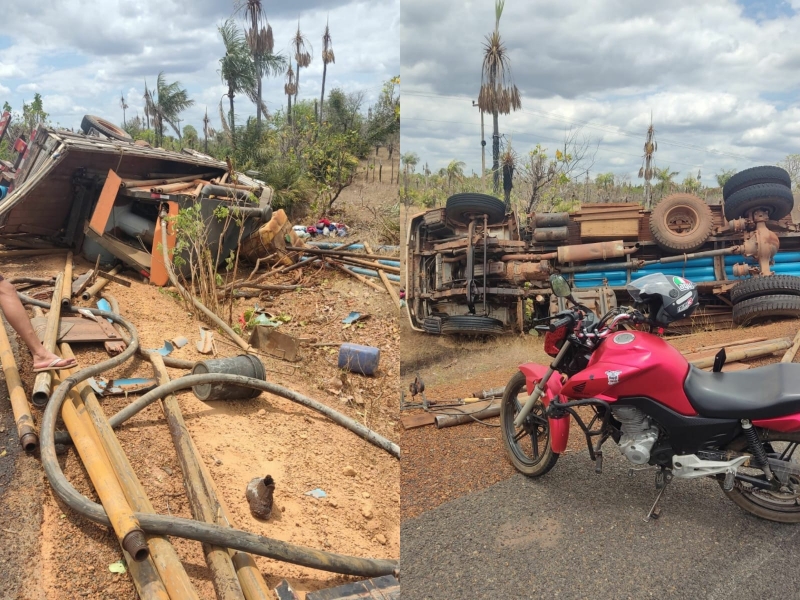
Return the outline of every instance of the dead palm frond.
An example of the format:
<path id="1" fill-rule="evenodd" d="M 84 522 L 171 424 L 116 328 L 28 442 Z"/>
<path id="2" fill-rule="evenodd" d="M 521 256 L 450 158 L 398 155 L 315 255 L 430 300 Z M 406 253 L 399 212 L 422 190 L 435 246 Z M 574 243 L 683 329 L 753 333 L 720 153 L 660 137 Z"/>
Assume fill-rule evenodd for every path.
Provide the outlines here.
<path id="1" fill-rule="evenodd" d="M 219 113 L 223 131 L 224 131 L 225 135 L 232 139 L 232 131 L 227 121 L 223 107 L 222 100 L 220 100 L 219 107 Z"/>
<path id="2" fill-rule="evenodd" d="M 291 42 L 297 67 L 297 71 L 295 81 L 296 90 L 294 95 L 296 100 L 299 89 L 300 68 L 307 68 L 310 64 L 312 57 L 311 51 L 313 51 L 309 41 L 301 32 L 298 21 L 297 31 Z"/>

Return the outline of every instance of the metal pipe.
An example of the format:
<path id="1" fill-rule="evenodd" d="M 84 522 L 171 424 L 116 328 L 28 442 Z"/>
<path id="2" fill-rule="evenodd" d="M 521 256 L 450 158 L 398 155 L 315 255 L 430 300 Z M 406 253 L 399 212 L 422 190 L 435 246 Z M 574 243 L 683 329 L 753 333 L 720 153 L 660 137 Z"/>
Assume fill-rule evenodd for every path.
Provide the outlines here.
<path id="1" fill-rule="evenodd" d="M 67 248 L 53 248 L 51 249 L 30 249 L 8 250 L 0 250 L 0 258 L 11 258 L 24 257 L 49 255 L 67 252 Z"/>
<path id="2" fill-rule="evenodd" d="M 90 287 L 82 293 L 81 297 L 84 301 L 88 301 L 102 289 L 109 281 L 108 279 L 98 276 L 96 282 Z M 108 272 L 111 275 L 116 275 L 120 272 L 122 267 L 118 265 Z"/>
<path id="3" fill-rule="evenodd" d="M 557 241 L 561 241 L 566 240 L 569 236 L 569 232 L 568 227 L 564 226 L 559 227 L 538 227 L 534 230 L 533 235 L 534 240 L 538 242 Z"/>
<path id="4" fill-rule="evenodd" d="M 119 484 L 110 465 L 103 460 L 103 455 L 80 420 L 73 400 L 63 402 L 62 417 L 87 472 L 107 514 L 113 529 L 122 547 L 139 563 L 150 555 L 144 533 L 126 500 Z M 77 396 L 77 391 L 73 390 L 71 396 Z"/>
<path id="5" fill-rule="evenodd" d="M 62 308 L 68 308 L 71 304 L 73 269 L 73 251 L 68 251 L 62 284 L 61 299 Z"/>
<path id="6" fill-rule="evenodd" d="M 61 306 L 61 296 L 63 285 L 64 274 L 62 271 L 56 279 L 54 290 L 50 306 L 50 310 L 47 316 L 47 322 L 44 335 L 43 344 L 46 349 L 51 352 L 55 352 L 59 330 Z M 34 383 L 32 397 L 33 404 L 38 407 L 42 407 L 47 404 L 51 392 L 52 372 L 46 371 L 37 374 Z"/>
<path id="7" fill-rule="evenodd" d="M 160 578 L 151 554 L 146 560 L 138 562 L 122 547 L 124 558 L 132 579 L 140 598 L 158 600 L 171 600 L 166 588 Z M 74 402 L 79 419 L 89 434 L 96 447 L 100 456 L 111 470 L 110 462 L 99 437 L 93 425 L 84 405 L 79 399 L 75 397 Z M 64 405 L 71 404 L 69 400 Z"/>
<path id="8" fill-rule="evenodd" d="M 75 389 L 80 395 L 86 414 L 92 423 L 92 429 L 109 461 L 130 506 L 137 512 L 155 514 L 155 510 L 152 504 L 111 427 L 92 389 L 86 382 L 82 381 L 76 384 Z M 166 537 L 148 535 L 148 544 L 151 557 L 159 576 L 171 597 L 192 600 L 199 600 L 199 596 L 192 585 L 174 548 Z M 69 344 L 61 343 L 61 355 L 66 358 L 75 358 Z M 67 373 L 73 373 L 74 369 Z"/>
<path id="9" fill-rule="evenodd" d="M 20 377 L 17 365 L 12 351 L 3 320 L 0 318 L 0 358 L 9 394 L 10 401 L 21 445 L 27 451 L 33 451 L 39 443 L 39 439 L 29 405 Z"/>
<path id="10" fill-rule="evenodd" d="M 639 243 L 631 248 L 625 248 L 621 239 L 616 241 L 598 242 L 587 244 L 564 246 L 557 248 L 558 261 L 562 263 L 573 262 L 581 262 L 595 260 L 605 260 L 611 258 L 623 257 L 634 252 L 639 248 Z"/>
<path id="11" fill-rule="evenodd" d="M 561 267 L 557 270 L 562 273 L 579 273 L 596 272 L 610 270 L 623 270 L 628 269 L 637 270 L 648 263 L 644 261 L 634 260 L 622 263 L 606 263 L 586 265 L 567 267 Z"/>
<path id="12" fill-rule="evenodd" d="M 533 221 L 535 228 L 547 228 L 560 227 L 569 225 L 569 213 L 565 212 L 560 212 L 556 213 L 539 213 L 534 216 Z"/>
<path id="13" fill-rule="evenodd" d="M 211 476 L 205 469 L 197 448 L 188 430 L 176 398 L 171 393 L 162 400 L 162 409 L 167 419 L 168 426 L 180 463 L 193 517 L 200 521 L 220 524 L 218 517 L 223 511 Z M 243 558 L 239 561 L 244 571 L 239 579 L 233 560 L 227 549 L 204 544 L 203 548 L 217 595 L 221 599 L 246 597 L 248 600 L 258 598 L 260 589 L 266 589 L 266 584 L 258 570 L 250 571 L 254 561 Z M 150 357 L 159 385 L 169 383 L 170 379 L 160 354 L 152 353 Z"/>
<path id="14" fill-rule="evenodd" d="M 740 246 L 730 246 L 730 247 L 708 251 L 664 257 L 660 259 L 651 260 L 642 262 L 642 266 L 646 266 L 654 264 L 663 264 L 688 261 L 693 259 L 735 254 L 740 251 Z"/>
<path id="15" fill-rule="evenodd" d="M 154 515 L 136 512 L 135 516 L 148 534 L 173 535 L 201 542 L 214 544 L 233 549 L 308 567 L 345 574 L 372 577 L 390 574 L 399 575 L 398 563 L 392 560 L 368 559 L 346 556 L 303 547 L 250 533 L 172 516 Z M 132 356 L 139 348 L 138 334 L 133 324 L 122 317 L 109 312 L 96 309 L 88 309 L 94 314 L 120 324 L 130 332 L 131 343 L 122 353 L 103 362 L 85 368 L 66 379 L 57 387 L 43 414 L 40 443 L 42 465 L 55 494 L 71 508 L 91 520 L 107 526 L 111 523 L 102 507 L 79 493 L 66 478 L 57 459 L 54 436 L 57 417 L 69 390 L 78 383 L 117 366 Z M 28 304 L 39 305 L 38 301 L 19 294 Z"/>
<path id="16" fill-rule="evenodd" d="M 399 296 L 390 282 L 383 268 L 379 268 L 378 273 L 387 291 L 398 309 L 402 308 Z M 369 255 L 373 255 L 373 252 L 368 242 L 364 241 L 365 250 Z M 383 267 L 382 265 L 378 264 L 378 267 Z"/>
<path id="17" fill-rule="evenodd" d="M 250 193 L 248 190 L 231 188 L 214 184 L 206 184 L 201 191 L 201 195 L 208 196 L 214 195 L 219 197 L 230 198 L 234 197 L 243 200 L 250 200 Z"/>
<path id="18" fill-rule="evenodd" d="M 474 413 L 439 415 L 435 416 L 435 427 L 439 429 L 456 426 L 499 416 L 500 412 L 500 402 L 496 402 L 495 404 Z"/>

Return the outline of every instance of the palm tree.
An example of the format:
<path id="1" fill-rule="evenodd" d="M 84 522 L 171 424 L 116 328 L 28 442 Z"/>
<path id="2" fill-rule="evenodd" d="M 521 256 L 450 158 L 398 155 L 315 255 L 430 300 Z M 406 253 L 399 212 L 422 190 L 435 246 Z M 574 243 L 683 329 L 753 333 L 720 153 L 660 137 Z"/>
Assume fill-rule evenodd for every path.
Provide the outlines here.
<path id="1" fill-rule="evenodd" d="M 228 88 L 226 95 L 229 99 L 230 110 L 229 115 L 230 122 L 229 126 L 232 144 L 235 150 L 236 145 L 235 132 L 235 121 L 234 98 L 237 93 L 243 93 L 255 103 L 260 108 L 262 104 L 258 97 L 258 78 L 256 66 L 250 55 L 250 49 L 245 38 L 232 19 L 227 19 L 223 25 L 218 28 L 224 44 L 226 52 L 224 57 L 220 59 L 220 67 L 219 71 L 222 81 L 227 84 Z"/>
<path id="2" fill-rule="evenodd" d="M 128 107 L 128 105 L 125 100 L 124 95 L 125 94 L 121 93 L 120 100 L 120 105 L 123 111 L 123 128 L 126 127 L 127 122 L 126 121 L 126 110 Z"/>
<path id="3" fill-rule="evenodd" d="M 660 168 L 656 167 L 654 174 L 657 180 L 659 181 L 658 185 L 662 198 L 665 191 L 669 191 L 674 184 L 673 179 L 679 173 L 670 171 L 670 167 L 668 166 L 664 168 Z"/>
<path id="4" fill-rule="evenodd" d="M 458 161 L 454 159 L 448 165 L 445 170 L 447 178 L 448 184 L 448 193 L 451 189 L 451 185 L 454 178 L 460 181 L 463 180 L 463 170 L 466 164 L 462 161 Z"/>
<path id="5" fill-rule="evenodd" d="M 322 52 L 323 70 L 321 94 L 318 121 L 321 123 L 323 119 L 323 113 L 324 95 L 326 79 L 327 67 L 328 63 L 335 63 L 335 56 L 332 47 L 332 42 L 328 23 L 326 19 L 326 27 L 322 38 L 323 48 Z"/>
<path id="6" fill-rule="evenodd" d="M 180 140 L 181 134 L 178 122 L 180 113 L 194 104 L 193 100 L 189 99 L 187 90 L 180 87 L 180 82 L 177 81 L 167 84 L 163 70 L 158 76 L 155 90 L 150 90 L 145 87 L 145 113 L 152 118 L 156 136 L 156 146 L 161 146 L 163 142 L 165 122 L 170 125 Z"/>
<path id="7" fill-rule="evenodd" d="M 292 97 L 296 95 L 297 91 L 297 86 L 295 80 L 295 75 L 292 66 L 291 61 L 289 61 L 288 68 L 286 74 L 286 79 L 284 87 L 284 91 L 288 99 L 288 107 L 287 114 L 288 124 L 292 125 Z"/>
<path id="8" fill-rule="evenodd" d="M 498 114 L 508 114 L 513 110 L 519 110 L 521 106 L 519 91 L 511 79 L 510 66 L 510 59 L 507 49 L 501 39 L 499 31 L 499 22 L 504 6 L 505 0 L 495 0 L 495 7 L 496 19 L 494 31 L 487 36 L 484 45 L 484 56 L 482 68 L 482 78 L 478 101 L 480 111 L 493 114 L 493 178 L 494 192 L 499 193 L 499 156 L 500 152 Z"/>
<path id="9" fill-rule="evenodd" d="M 209 125 L 210 121 L 208 117 L 207 106 L 206 108 L 205 115 L 203 119 L 204 143 L 204 152 L 208 155 L 208 147 Z"/>
<path id="10" fill-rule="evenodd" d="M 260 131 L 262 115 L 262 78 L 269 73 L 277 74 L 276 65 L 270 63 L 276 58 L 273 54 L 274 42 L 272 28 L 264 14 L 261 0 L 246 0 L 245 9 L 246 18 L 249 22 L 249 29 L 244 33 L 253 61 L 256 65 L 257 87 L 256 93 L 257 97 L 257 125 Z M 280 57 L 282 63 L 283 57 Z"/>
<path id="11" fill-rule="evenodd" d="M 408 201 L 408 179 L 409 169 L 413 174 L 415 168 L 419 161 L 419 157 L 416 153 L 412 152 L 407 152 L 401 156 L 401 161 L 404 165 L 405 169 L 404 183 L 405 191 L 406 201 Z"/>
<path id="12" fill-rule="evenodd" d="M 312 56 L 309 50 L 312 50 L 307 38 L 300 31 L 298 21 L 298 27 L 295 35 L 292 40 L 291 44 L 294 50 L 294 55 L 297 66 L 297 70 L 295 82 L 295 94 L 294 92 L 295 105 L 297 102 L 297 97 L 299 90 L 299 81 L 300 69 L 308 67 L 310 64 Z M 305 48 L 308 44 L 308 49 Z"/>

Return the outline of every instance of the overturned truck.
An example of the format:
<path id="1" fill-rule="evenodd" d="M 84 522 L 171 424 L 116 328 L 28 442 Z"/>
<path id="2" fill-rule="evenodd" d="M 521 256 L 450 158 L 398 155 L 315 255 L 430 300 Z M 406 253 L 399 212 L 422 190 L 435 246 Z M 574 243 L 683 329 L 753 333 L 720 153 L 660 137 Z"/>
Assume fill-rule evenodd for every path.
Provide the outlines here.
<path id="1" fill-rule="evenodd" d="M 625 286 L 633 279 L 655 272 L 692 280 L 698 286 L 702 305 L 689 320 L 676 323 L 672 331 L 685 331 L 687 327 L 747 323 L 778 316 L 800 316 L 800 228 L 791 215 L 794 204 L 789 174 L 777 167 L 765 166 L 738 172 L 723 188 L 724 205 L 711 205 L 691 194 L 674 194 L 665 198 L 650 212 L 635 203 L 583 204 L 577 212 L 528 214 L 523 221 L 515 212 L 506 212 L 502 202 L 491 196 L 469 193 L 450 196 L 444 208 L 435 208 L 412 216 L 407 231 L 406 279 L 408 315 L 413 328 L 433 334 L 496 334 L 528 331 L 532 320 L 563 310 L 563 300 L 551 295 L 547 277 L 552 273 L 561 273 L 570 279 L 579 301 L 602 314 L 619 303 L 630 303 Z"/>
<path id="2" fill-rule="evenodd" d="M 271 189 L 257 179 L 232 171 L 226 163 L 188 148 L 179 153 L 151 147 L 145 142 L 135 142 L 122 130 L 101 119 L 86 116 L 81 134 L 39 126 L 18 162 L 8 195 L 0 203 L 0 243 L 25 246 L 34 236 L 55 245 L 72 248 L 83 253 L 87 259 L 105 264 L 119 261 L 136 270 L 155 284 L 164 285 L 168 279 L 162 256 L 159 214 L 162 209 L 172 216 L 187 206 L 199 204 L 212 254 L 223 257 L 272 217 Z M 219 206 L 229 207 L 238 216 L 224 224 L 213 215 Z M 167 247 L 171 253 L 176 241 L 170 231 Z"/>

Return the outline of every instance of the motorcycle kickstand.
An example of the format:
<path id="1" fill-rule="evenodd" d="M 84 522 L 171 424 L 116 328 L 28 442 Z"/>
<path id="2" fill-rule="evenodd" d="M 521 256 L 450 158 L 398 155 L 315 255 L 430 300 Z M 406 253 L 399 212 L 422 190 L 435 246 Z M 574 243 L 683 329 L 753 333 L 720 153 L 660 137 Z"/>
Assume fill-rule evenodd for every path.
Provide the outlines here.
<path id="1" fill-rule="evenodd" d="M 656 486 L 659 490 L 655 500 L 650 510 L 644 518 L 644 522 L 648 523 L 655 519 L 660 518 L 661 510 L 658 505 L 668 485 L 672 479 L 672 473 L 662 469 L 656 475 Z"/>

